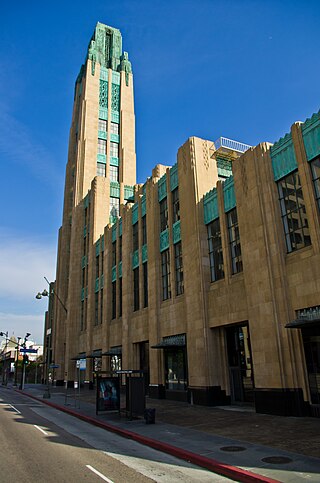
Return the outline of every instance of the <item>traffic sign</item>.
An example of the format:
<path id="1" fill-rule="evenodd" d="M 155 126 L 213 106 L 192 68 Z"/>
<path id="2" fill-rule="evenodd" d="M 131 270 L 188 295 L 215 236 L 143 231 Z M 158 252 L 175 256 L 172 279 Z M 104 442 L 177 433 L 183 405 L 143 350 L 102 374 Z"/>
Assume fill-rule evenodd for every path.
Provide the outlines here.
<path id="1" fill-rule="evenodd" d="M 60 365 L 56 364 L 51 364 L 48 366 L 52 369 L 56 369 L 60 367 Z"/>
<path id="2" fill-rule="evenodd" d="M 20 353 L 25 353 L 23 354 L 30 353 L 37 353 L 38 351 L 38 349 L 26 349 L 28 348 L 24 349 L 25 348 L 21 349 L 20 348 Z"/>

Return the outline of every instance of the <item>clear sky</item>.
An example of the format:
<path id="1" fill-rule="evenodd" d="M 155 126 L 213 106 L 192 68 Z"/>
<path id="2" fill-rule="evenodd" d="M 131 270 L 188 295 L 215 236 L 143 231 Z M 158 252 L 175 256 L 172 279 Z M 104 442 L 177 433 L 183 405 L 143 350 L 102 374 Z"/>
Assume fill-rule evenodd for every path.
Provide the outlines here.
<path id="1" fill-rule="evenodd" d="M 37 342 L 41 342 L 46 301 L 38 301 L 34 297 L 37 292 L 46 288 L 45 276 L 51 280 L 55 278 L 57 232 L 61 223 L 64 179 L 75 79 L 84 60 L 88 43 L 98 21 L 120 29 L 123 37 L 123 49 L 129 52 L 134 74 L 138 182 L 144 182 L 156 163 L 175 164 L 178 147 L 190 136 L 194 135 L 213 140 L 225 136 L 252 145 L 265 141 L 275 142 L 287 132 L 294 121 L 305 119 L 320 109 L 319 80 L 320 76 L 319 47 L 320 1 L 174 0 L 123 0 L 59 1 L 17 0 L 2 3 L 0 11 L 0 123 L 1 209 L 0 228 L 0 329 L 22 337 L 28 330 Z"/>

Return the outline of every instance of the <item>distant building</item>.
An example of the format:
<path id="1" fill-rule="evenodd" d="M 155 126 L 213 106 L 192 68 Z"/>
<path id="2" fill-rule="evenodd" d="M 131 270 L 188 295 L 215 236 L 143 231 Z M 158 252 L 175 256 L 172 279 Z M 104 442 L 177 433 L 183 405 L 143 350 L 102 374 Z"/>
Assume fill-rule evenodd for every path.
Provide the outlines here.
<path id="1" fill-rule="evenodd" d="M 171 167 L 157 165 L 144 185 L 136 185 L 135 126 L 132 71 L 127 52 L 122 52 L 122 39 L 119 30 L 98 23 L 89 45 L 87 57 L 76 82 L 65 187 L 63 221 L 59 234 L 56 282 L 46 323 L 46 340 L 57 368 L 55 374 L 58 384 L 76 379 L 76 360 L 87 359 L 83 379 L 94 383 L 96 371 L 120 369 L 145 369 L 150 397 L 180 400 L 203 405 L 253 404 L 258 412 L 286 415 L 320 415 L 320 228 L 319 224 L 320 192 L 320 114 L 315 114 L 307 121 L 294 123 L 290 132 L 273 145 L 265 143 L 252 147 L 224 138 L 213 141 L 191 137 L 178 150 L 177 163 Z"/>

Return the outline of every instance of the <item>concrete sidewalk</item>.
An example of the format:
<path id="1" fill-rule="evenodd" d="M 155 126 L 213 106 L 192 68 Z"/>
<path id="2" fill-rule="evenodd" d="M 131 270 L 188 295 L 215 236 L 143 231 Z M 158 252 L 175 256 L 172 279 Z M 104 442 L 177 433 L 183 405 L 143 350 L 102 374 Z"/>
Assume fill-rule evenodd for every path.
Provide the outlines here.
<path id="1" fill-rule="evenodd" d="M 27 385 L 24 392 L 28 395 L 38 398 L 68 413 L 104 428 L 194 463 L 235 480 L 247 482 L 276 480 L 281 482 L 320 481 L 320 420 L 312 418 L 288 418 L 257 414 L 249 408 L 231 408 L 227 409 L 195 406 L 172 401 L 147 399 L 147 407 L 156 407 L 156 424 L 146 425 L 142 418 L 131 421 L 114 413 L 95 416 L 95 391 L 83 390 L 79 401 L 74 400 L 72 391 L 68 390 L 69 396 L 66 400 L 64 388 L 52 387 L 50 400 L 43 399 L 44 385 Z"/>

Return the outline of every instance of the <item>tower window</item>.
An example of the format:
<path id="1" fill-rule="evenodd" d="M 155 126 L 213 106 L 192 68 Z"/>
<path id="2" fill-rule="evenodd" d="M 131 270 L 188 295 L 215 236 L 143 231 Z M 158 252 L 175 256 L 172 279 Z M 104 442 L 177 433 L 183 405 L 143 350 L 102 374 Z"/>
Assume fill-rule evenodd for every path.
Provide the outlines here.
<path id="1" fill-rule="evenodd" d="M 232 273 L 235 274 L 240 272 L 243 270 L 242 263 L 242 259 L 240 239 L 237 214 L 237 209 L 235 208 L 227 213 L 227 222 L 229 237 L 229 243 L 231 259 L 232 269 Z"/>
<path id="2" fill-rule="evenodd" d="M 288 253 L 294 251 L 309 245 L 311 244 L 310 236 L 303 194 L 299 175 L 297 170 L 278 181 L 278 188 L 281 213 L 284 229 Z"/>
<path id="3" fill-rule="evenodd" d="M 319 211 L 320 209 L 320 156 L 316 158 L 310 163 L 311 168 L 313 181 L 315 194 L 316 199 L 318 206 Z"/>
<path id="4" fill-rule="evenodd" d="M 133 270 L 134 284 L 134 311 L 140 310 L 139 309 L 139 267 L 138 267 Z"/>
<path id="5" fill-rule="evenodd" d="M 116 134 L 119 135 L 119 124 L 118 124 L 111 122 L 110 129 L 110 130 L 112 134 Z"/>
<path id="6" fill-rule="evenodd" d="M 99 138 L 98 141 L 98 154 L 106 154 L 106 140 L 102 139 Z"/>
<path id="7" fill-rule="evenodd" d="M 119 168 L 116 166 L 110 166 L 110 181 L 119 182 Z"/>
<path id="8" fill-rule="evenodd" d="M 119 145 L 117 143 L 111 142 L 110 143 L 110 156 L 119 158 Z"/>
<path id="9" fill-rule="evenodd" d="M 173 223 L 178 222 L 176 221 L 180 220 L 180 216 L 179 197 L 179 189 L 177 188 L 172 191 L 172 207 L 173 219 Z"/>
<path id="10" fill-rule="evenodd" d="M 182 251 L 181 241 L 174 245 L 175 265 L 176 291 L 176 295 L 184 294 L 183 274 Z"/>
<path id="11" fill-rule="evenodd" d="M 160 202 L 160 230 L 161 232 L 165 230 L 168 226 L 168 213 L 167 198 L 165 198 L 161 201 Z"/>
<path id="12" fill-rule="evenodd" d="M 98 122 L 98 130 L 101 131 L 107 131 L 107 121 L 105 120 L 99 119 Z"/>
<path id="13" fill-rule="evenodd" d="M 99 163 L 98 161 L 97 166 L 97 176 L 100 176 L 105 177 L 106 175 L 106 165 L 103 163 Z"/>
<path id="14" fill-rule="evenodd" d="M 170 271 L 170 259 L 169 250 L 166 250 L 161 253 L 161 265 L 162 287 L 162 299 L 163 301 L 168 299 L 171 298 L 171 292 Z"/>
<path id="15" fill-rule="evenodd" d="M 224 268 L 222 247 L 221 234 L 220 224 L 219 217 L 207 225 L 208 239 L 208 244 L 210 264 L 211 282 L 219 280 L 224 278 Z"/>

